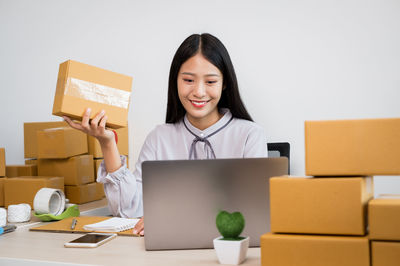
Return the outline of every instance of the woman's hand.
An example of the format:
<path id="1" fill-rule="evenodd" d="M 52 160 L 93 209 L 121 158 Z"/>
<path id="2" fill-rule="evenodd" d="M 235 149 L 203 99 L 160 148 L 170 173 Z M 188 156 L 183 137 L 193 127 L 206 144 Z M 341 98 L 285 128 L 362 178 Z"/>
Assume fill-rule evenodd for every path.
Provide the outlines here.
<path id="1" fill-rule="evenodd" d="M 133 229 L 133 233 L 135 234 L 139 234 L 140 236 L 144 236 L 144 217 L 142 217 L 138 222 Z"/>
<path id="2" fill-rule="evenodd" d="M 104 110 L 100 112 L 89 122 L 90 119 L 91 109 L 87 108 L 83 116 L 81 123 L 77 123 L 73 121 L 67 116 L 63 116 L 64 120 L 73 128 L 79 130 L 96 138 L 99 140 L 100 144 L 106 144 L 114 139 L 114 134 L 112 131 L 105 129 L 105 126 L 107 121 L 107 117 Z"/>

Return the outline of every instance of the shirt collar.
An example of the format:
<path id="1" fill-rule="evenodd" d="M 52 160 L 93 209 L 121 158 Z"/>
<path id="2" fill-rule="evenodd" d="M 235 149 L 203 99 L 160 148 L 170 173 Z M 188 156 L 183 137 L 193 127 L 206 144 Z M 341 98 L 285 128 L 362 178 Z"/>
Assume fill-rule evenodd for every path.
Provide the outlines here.
<path id="1" fill-rule="evenodd" d="M 201 137 L 204 137 L 212 133 L 217 130 L 222 126 L 224 125 L 231 119 L 232 115 L 229 109 L 225 108 L 221 108 L 220 111 L 223 115 L 216 123 L 207 128 L 203 130 L 201 130 L 197 128 L 191 124 L 187 117 L 187 113 L 186 115 L 185 113 L 184 120 L 188 128 L 195 134 Z"/>

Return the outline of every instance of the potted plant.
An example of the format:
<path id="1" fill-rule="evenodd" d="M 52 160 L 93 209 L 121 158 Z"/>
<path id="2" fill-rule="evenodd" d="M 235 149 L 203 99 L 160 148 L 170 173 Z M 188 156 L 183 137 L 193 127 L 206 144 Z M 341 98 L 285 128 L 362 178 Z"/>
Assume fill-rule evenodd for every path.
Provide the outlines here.
<path id="1" fill-rule="evenodd" d="M 246 257 L 247 251 L 249 244 L 249 237 L 241 237 L 240 235 L 244 228 L 245 224 L 245 220 L 242 214 L 238 212 L 229 213 L 225 211 L 220 211 L 216 218 L 216 223 L 218 230 L 222 236 L 218 237 L 213 240 L 214 248 L 216 251 L 217 256 L 221 264 L 227 264 L 238 265 L 243 262 Z"/>

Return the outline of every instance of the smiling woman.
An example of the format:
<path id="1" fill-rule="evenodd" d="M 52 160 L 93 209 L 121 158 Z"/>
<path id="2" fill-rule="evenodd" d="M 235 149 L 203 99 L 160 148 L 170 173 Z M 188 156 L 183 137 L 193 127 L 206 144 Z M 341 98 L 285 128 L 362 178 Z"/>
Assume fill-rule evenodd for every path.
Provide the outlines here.
<path id="1" fill-rule="evenodd" d="M 166 123 L 158 126 L 148 135 L 142 148 L 133 173 L 126 168 L 126 158 L 119 155 L 115 142 L 113 133 L 105 128 L 107 117 L 105 112 L 101 112 L 89 123 L 90 109 L 85 113 L 81 124 L 74 123 L 68 117 L 64 118 L 71 126 L 94 136 L 99 140 L 105 160 L 99 167 L 97 181 L 103 183 L 110 209 L 114 216 L 129 217 L 139 217 L 143 216 L 142 185 L 142 162 L 154 160 L 173 160 L 260 157 L 267 157 L 267 141 L 264 131 L 260 126 L 253 122 L 240 97 L 236 75 L 228 52 L 223 44 L 215 37 L 209 34 L 192 34 L 179 47 L 173 59 L 170 69 Z M 137 233 L 144 234 L 144 222 L 143 217 L 134 229 Z"/>

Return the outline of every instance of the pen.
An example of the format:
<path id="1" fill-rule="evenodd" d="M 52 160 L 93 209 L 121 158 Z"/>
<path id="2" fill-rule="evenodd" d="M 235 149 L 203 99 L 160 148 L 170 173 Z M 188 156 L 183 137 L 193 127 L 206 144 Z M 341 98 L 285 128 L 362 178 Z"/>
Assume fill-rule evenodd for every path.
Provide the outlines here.
<path id="1" fill-rule="evenodd" d="M 7 226 L 0 227 L 0 235 L 2 234 L 11 232 L 15 230 L 16 228 L 16 226 L 14 225 L 5 225 Z"/>
<path id="2" fill-rule="evenodd" d="M 71 225 L 71 229 L 74 230 L 77 222 L 78 221 L 74 218 L 72 221 Z"/>

